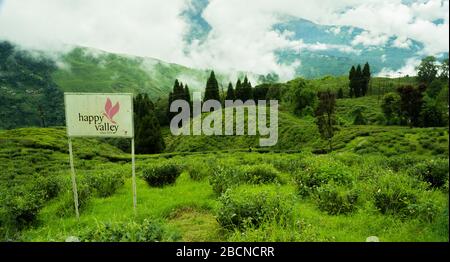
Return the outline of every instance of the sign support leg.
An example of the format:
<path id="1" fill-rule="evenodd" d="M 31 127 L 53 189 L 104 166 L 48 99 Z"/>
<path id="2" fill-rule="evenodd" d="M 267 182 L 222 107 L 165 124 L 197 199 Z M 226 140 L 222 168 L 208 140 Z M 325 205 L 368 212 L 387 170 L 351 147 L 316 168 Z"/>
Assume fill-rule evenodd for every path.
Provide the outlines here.
<path id="1" fill-rule="evenodd" d="M 79 214 L 78 205 L 79 207 L 78 198 L 77 188 L 76 179 L 74 165 L 73 159 L 72 144 L 71 138 L 69 136 L 68 140 L 69 148 L 70 164 L 71 170 L 71 175 L 73 191 L 74 199 L 75 211 L 77 220 L 79 220 Z"/>
<path id="2" fill-rule="evenodd" d="M 135 166 L 135 149 L 134 136 L 131 140 L 131 145 L 132 163 L 132 179 L 133 197 L 133 204 L 134 214 L 136 215 L 137 202 L 136 195 L 136 185 Z"/>

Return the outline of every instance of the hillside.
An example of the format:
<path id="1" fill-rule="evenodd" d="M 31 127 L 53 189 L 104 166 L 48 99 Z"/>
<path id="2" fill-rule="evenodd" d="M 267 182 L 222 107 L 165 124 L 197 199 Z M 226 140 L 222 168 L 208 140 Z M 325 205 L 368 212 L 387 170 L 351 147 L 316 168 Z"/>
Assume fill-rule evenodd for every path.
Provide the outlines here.
<path id="1" fill-rule="evenodd" d="M 375 153 L 391 156 L 406 154 L 416 154 L 432 156 L 448 156 L 448 128 L 413 128 L 397 126 L 382 126 L 378 121 L 382 110 L 373 110 L 371 106 L 364 101 L 375 100 L 368 98 L 358 98 L 359 102 L 348 103 L 347 99 L 338 99 L 337 112 L 342 125 L 338 127 L 336 135 L 333 139 L 333 148 L 338 152 L 352 152 L 360 154 Z M 163 130 L 166 146 L 166 152 L 214 152 L 218 151 L 225 152 L 241 151 L 282 152 L 322 152 L 327 146 L 325 142 L 321 140 L 313 118 L 309 117 L 299 118 L 287 112 L 279 112 L 278 132 L 278 142 L 275 146 L 267 148 L 259 147 L 259 136 L 208 136 L 204 135 L 198 136 L 173 136 L 168 128 Z M 353 125 L 354 116 L 352 114 L 354 107 L 362 107 L 362 112 L 368 120 L 369 125 Z M 245 121 L 257 121 L 252 116 Z"/>
<path id="2" fill-rule="evenodd" d="M 166 98 L 173 86 L 174 80 L 178 79 L 189 86 L 191 91 L 203 90 L 210 71 L 194 69 L 179 65 L 167 63 L 156 59 L 114 54 L 89 48 L 75 47 L 66 53 L 56 52 L 51 53 L 37 50 L 28 50 L 7 42 L 0 41 L 0 116 L 2 120 L 0 124 L 0 129 L 6 129 L 30 126 L 59 126 L 64 124 L 64 117 L 63 92 L 117 92 L 147 93 L 154 102 L 159 98 Z M 227 85 L 230 80 L 230 75 L 217 72 L 217 77 L 221 86 Z M 250 73 L 235 72 L 234 75 L 242 77 L 246 74 L 255 79 L 259 77 Z"/>

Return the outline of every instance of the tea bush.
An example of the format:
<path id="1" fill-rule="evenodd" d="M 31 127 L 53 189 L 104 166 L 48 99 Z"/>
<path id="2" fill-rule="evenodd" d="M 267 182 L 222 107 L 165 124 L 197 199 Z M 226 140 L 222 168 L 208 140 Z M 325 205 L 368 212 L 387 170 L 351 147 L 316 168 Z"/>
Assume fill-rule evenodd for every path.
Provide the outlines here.
<path id="1" fill-rule="evenodd" d="M 90 189 L 95 196 L 102 197 L 107 197 L 113 195 L 119 187 L 123 186 L 125 181 L 124 176 L 120 172 L 116 172 L 111 170 L 102 170 L 94 173 L 89 173 L 84 176 L 84 180 L 86 184 Z"/>
<path id="2" fill-rule="evenodd" d="M 242 178 L 246 183 L 257 184 L 263 184 L 267 183 L 278 182 L 279 181 L 278 177 L 278 173 L 279 173 L 272 165 L 266 164 L 259 164 L 261 165 L 256 165 L 243 167 Z"/>
<path id="3" fill-rule="evenodd" d="M 238 167 L 219 166 L 214 169 L 213 175 L 210 179 L 210 183 L 212 186 L 214 192 L 218 195 L 222 194 L 228 189 L 232 187 L 244 184 L 264 184 L 278 182 L 280 181 L 279 176 L 278 178 L 279 173 L 272 165 L 266 164 L 261 164 L 259 165 L 254 165 Z"/>
<path id="4" fill-rule="evenodd" d="M 42 195 L 42 191 L 33 191 L 28 188 L 24 187 L 16 187 L 9 192 L 5 197 L 3 201 L 4 211 L 6 215 L 8 220 L 14 225 L 21 228 L 30 224 L 35 221 L 36 217 L 38 213 L 42 207 L 44 202 L 44 196 Z"/>
<path id="5" fill-rule="evenodd" d="M 145 219 L 140 223 L 132 222 L 124 223 L 101 223 L 97 225 L 97 227 L 83 234 L 80 238 L 81 241 L 86 242 L 158 242 L 162 240 L 164 235 L 164 230 L 161 224 Z"/>
<path id="6" fill-rule="evenodd" d="M 377 189 L 374 195 L 374 202 L 379 211 L 384 214 L 395 215 L 404 218 L 410 217 L 423 219 L 429 221 L 433 219 L 438 211 L 438 207 L 435 200 L 427 193 L 426 186 L 408 176 L 400 174 L 389 174 L 380 178 L 377 184 Z"/>
<path id="7" fill-rule="evenodd" d="M 220 195 L 230 188 L 234 185 L 238 184 L 240 179 L 240 174 L 241 170 L 240 169 L 236 167 L 222 166 L 218 166 L 213 170 L 213 174 L 210 178 L 209 181 L 212 187 L 212 188 L 216 195 Z"/>
<path id="8" fill-rule="evenodd" d="M 162 187 L 166 185 L 174 184 L 177 179 L 181 173 L 181 169 L 177 165 L 170 163 L 165 163 L 161 164 L 151 165 L 143 170 L 143 177 L 150 186 L 157 187 Z"/>
<path id="9" fill-rule="evenodd" d="M 188 173 L 191 179 L 195 181 L 200 181 L 208 177 L 212 174 L 211 166 L 206 163 L 200 162 L 201 163 L 196 162 L 192 162 L 188 165 L 187 165 L 185 169 Z"/>
<path id="10" fill-rule="evenodd" d="M 294 179 L 297 186 L 298 191 L 301 196 L 307 196 L 314 192 L 319 186 L 326 184 L 331 181 L 335 182 L 338 184 L 346 184 L 350 183 L 354 179 L 353 174 L 348 167 L 343 164 L 339 162 L 325 162 L 321 161 L 308 163 L 306 168 L 297 172 L 294 176 Z"/>
<path id="11" fill-rule="evenodd" d="M 280 222 L 290 220 L 292 208 L 292 197 L 285 193 L 278 190 L 273 186 L 251 186 L 247 185 L 228 190 L 220 197 L 219 201 L 221 205 L 217 217 L 219 224 L 226 229 L 234 229 L 232 228 L 242 229 L 248 226 L 259 226 L 262 222 L 271 220 Z"/>
<path id="12" fill-rule="evenodd" d="M 357 204 L 359 196 L 358 190 L 352 189 L 346 189 L 337 185 L 330 183 L 317 188 L 317 192 L 315 194 L 315 198 L 317 205 L 319 209 L 326 212 L 331 215 L 345 214 L 353 212 L 357 209 Z"/>
<path id="13" fill-rule="evenodd" d="M 448 159 L 432 159 L 421 162 L 417 164 L 413 167 L 408 170 L 409 174 L 414 176 L 419 177 L 426 182 L 430 183 L 431 186 L 437 188 L 443 187 L 448 180 L 449 172 Z"/>
<path id="14" fill-rule="evenodd" d="M 398 172 L 402 170 L 405 170 L 414 165 L 418 163 L 421 159 L 416 156 L 413 156 L 403 155 L 401 156 L 395 156 L 387 158 L 384 159 L 388 168 L 392 169 L 394 172 Z"/>
<path id="15" fill-rule="evenodd" d="M 55 176 L 47 177 L 42 177 L 42 176 L 35 179 L 31 190 L 35 192 L 39 192 L 37 193 L 42 196 L 44 201 L 46 201 L 54 198 L 57 197 L 60 192 L 62 188 L 62 182 L 59 178 Z"/>

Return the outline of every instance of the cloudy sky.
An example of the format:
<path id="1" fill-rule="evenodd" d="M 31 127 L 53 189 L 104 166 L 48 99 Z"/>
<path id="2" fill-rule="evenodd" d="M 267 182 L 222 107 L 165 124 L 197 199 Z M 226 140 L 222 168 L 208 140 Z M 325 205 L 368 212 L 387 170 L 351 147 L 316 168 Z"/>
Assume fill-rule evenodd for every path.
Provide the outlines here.
<path id="1" fill-rule="evenodd" d="M 60 49 L 62 44 L 87 46 L 113 52 L 158 58 L 167 61 L 202 68 L 216 68 L 220 70 L 244 70 L 259 73 L 274 71 L 282 76 L 288 77 L 293 74 L 292 65 L 279 64 L 274 53 L 281 48 L 294 48 L 302 44 L 301 39 L 291 39 L 288 34 L 274 31 L 272 26 L 286 17 L 295 17 L 307 19 L 319 24 L 332 25 L 347 25 L 361 28 L 366 30 L 354 38 L 351 45 L 342 48 L 352 50 L 352 45 L 376 46 L 384 44 L 391 35 L 396 37 L 396 45 L 407 47 L 411 38 L 424 44 L 423 54 L 435 54 L 449 51 L 449 0 L 341 0 L 275 0 L 201 0 L 193 2 L 189 0 L 6 0 L 0 0 L 0 39 L 7 39 L 24 46 L 43 49 Z M 196 27 L 199 23 L 207 26 L 207 35 L 198 32 Z M 188 16 L 199 7 L 201 7 L 199 15 L 193 18 Z"/>

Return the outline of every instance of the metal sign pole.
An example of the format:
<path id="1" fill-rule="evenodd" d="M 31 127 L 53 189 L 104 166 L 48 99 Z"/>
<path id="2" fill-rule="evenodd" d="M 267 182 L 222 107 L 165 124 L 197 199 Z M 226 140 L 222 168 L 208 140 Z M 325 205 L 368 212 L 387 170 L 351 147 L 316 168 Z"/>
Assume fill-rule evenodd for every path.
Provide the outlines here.
<path id="1" fill-rule="evenodd" d="M 77 187 L 75 173 L 73 158 L 72 145 L 71 139 L 70 137 L 68 138 L 69 150 L 71 173 L 72 185 L 73 189 L 74 201 L 75 209 L 77 220 L 79 220 L 78 199 Z"/>
<path id="2" fill-rule="evenodd" d="M 136 209 L 137 205 L 136 192 L 136 185 L 135 166 L 135 149 L 134 136 L 131 140 L 131 145 L 132 163 L 132 179 L 133 197 L 133 204 L 134 214 L 136 215 L 137 210 Z"/>

